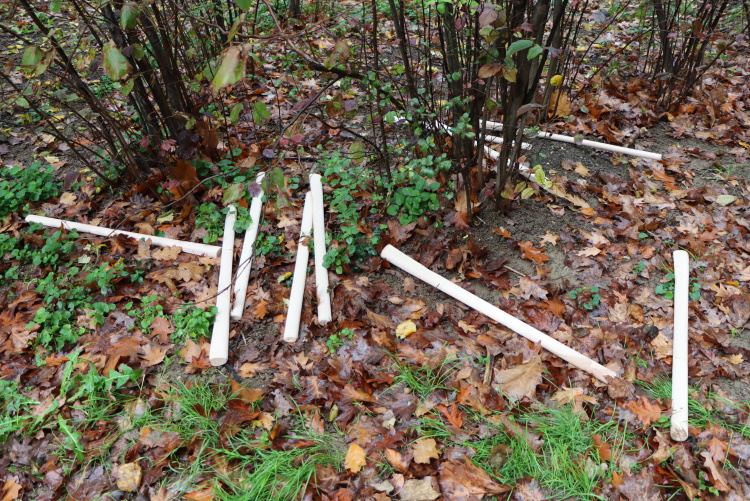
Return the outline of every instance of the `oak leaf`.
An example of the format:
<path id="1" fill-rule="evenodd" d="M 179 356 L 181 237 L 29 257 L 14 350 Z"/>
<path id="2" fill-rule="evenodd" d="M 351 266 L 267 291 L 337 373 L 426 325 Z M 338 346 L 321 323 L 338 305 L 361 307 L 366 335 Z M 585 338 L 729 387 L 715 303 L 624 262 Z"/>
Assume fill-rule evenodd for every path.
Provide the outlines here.
<path id="1" fill-rule="evenodd" d="M 538 264 L 542 264 L 547 261 L 549 261 L 549 257 L 544 253 L 542 249 L 534 247 L 533 243 L 529 241 L 523 241 L 518 244 L 520 248 L 523 252 L 523 258 L 530 260 Z"/>
<path id="2" fill-rule="evenodd" d="M 536 390 L 536 386 L 541 383 L 542 378 L 541 375 L 544 369 L 539 356 L 527 362 L 511 368 L 495 372 L 494 385 L 495 389 L 505 394 L 512 400 L 519 400 L 525 397 L 533 398 Z"/>
<path id="3" fill-rule="evenodd" d="M 353 473 L 358 473 L 366 464 L 365 450 L 355 442 L 350 444 L 350 445 L 344 461 L 345 467 Z"/>
<path id="4" fill-rule="evenodd" d="M 641 396 L 641 403 L 635 402 L 631 402 L 625 406 L 638 417 L 644 424 L 644 428 L 648 427 L 651 423 L 658 421 L 661 416 L 661 408 L 656 404 L 651 403 L 645 396 Z"/>
<path id="5" fill-rule="evenodd" d="M 3 488 L 3 496 L 1 501 L 13 501 L 19 498 L 20 493 L 23 488 L 21 484 L 17 482 L 17 477 L 10 477 L 5 480 Z"/>

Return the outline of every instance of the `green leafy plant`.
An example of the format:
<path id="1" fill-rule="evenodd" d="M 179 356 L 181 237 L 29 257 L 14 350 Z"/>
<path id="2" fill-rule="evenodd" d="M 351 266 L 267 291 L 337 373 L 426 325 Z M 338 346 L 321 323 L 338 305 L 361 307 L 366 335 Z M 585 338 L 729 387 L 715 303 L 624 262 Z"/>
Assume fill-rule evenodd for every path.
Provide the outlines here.
<path id="1" fill-rule="evenodd" d="M 660 284 L 655 287 L 654 291 L 656 294 L 663 295 L 666 300 L 673 300 L 674 298 L 675 283 L 674 282 L 675 276 L 673 272 L 669 272 L 665 278 L 666 282 Z M 696 300 L 700 299 L 700 293 L 701 287 L 697 278 L 692 277 L 690 278 L 689 293 L 689 298 L 692 300 Z"/>
<path id="2" fill-rule="evenodd" d="M 174 323 L 175 330 L 170 337 L 173 342 L 179 344 L 183 344 L 188 339 L 197 339 L 201 337 L 208 337 L 210 333 L 216 313 L 216 307 L 213 306 L 206 309 L 201 309 L 194 305 L 188 305 L 186 304 L 176 311 L 172 319 Z"/>
<path id="3" fill-rule="evenodd" d="M 594 286 L 585 286 L 587 287 L 582 287 L 569 292 L 569 297 L 577 301 L 578 306 L 588 310 L 592 310 L 600 304 L 601 298 L 598 287 Z"/>
<path id="4" fill-rule="evenodd" d="M 340 347 L 345 345 L 345 339 L 351 340 L 355 333 L 350 329 L 346 328 L 337 333 L 331 334 L 326 342 L 326 346 L 327 346 L 331 354 L 335 353 Z"/>
<path id="5" fill-rule="evenodd" d="M 0 219 L 11 213 L 24 209 L 28 202 L 34 202 L 41 201 L 60 194 L 60 185 L 54 179 L 54 170 L 51 166 L 42 164 L 34 161 L 29 167 L 15 166 L 0 166 Z"/>

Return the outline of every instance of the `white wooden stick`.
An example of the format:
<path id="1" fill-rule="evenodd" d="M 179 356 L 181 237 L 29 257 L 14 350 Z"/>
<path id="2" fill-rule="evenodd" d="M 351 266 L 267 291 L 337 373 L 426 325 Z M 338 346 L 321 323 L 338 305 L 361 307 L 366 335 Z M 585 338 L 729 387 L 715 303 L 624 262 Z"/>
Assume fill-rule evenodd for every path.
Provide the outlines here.
<path id="1" fill-rule="evenodd" d="M 305 199 L 295 265 L 283 338 L 287 342 L 296 342 L 299 336 L 300 322 L 307 272 L 307 268 L 309 257 L 309 248 L 303 241 L 310 233 L 313 225 L 312 208 L 312 197 L 311 192 L 307 192 Z"/>
<path id="2" fill-rule="evenodd" d="M 219 256 L 221 252 L 221 247 L 197 243 L 177 240 L 173 239 L 102 227 L 41 216 L 29 215 L 24 219 L 30 223 L 38 223 L 48 227 L 58 228 L 61 226 L 67 230 L 75 230 L 83 233 L 87 233 L 105 237 L 117 235 L 125 235 L 138 240 L 150 240 L 152 245 L 163 247 L 167 247 L 176 246 L 181 248 L 183 252 L 191 254 L 210 257 L 214 258 Z"/>
<path id="3" fill-rule="evenodd" d="M 381 257 L 386 260 L 427 283 L 494 320 L 535 343 L 539 342 L 541 346 L 574 366 L 591 374 L 603 382 L 608 383 L 607 377 L 617 377 L 614 372 L 518 319 L 508 314 L 491 304 L 428 269 L 392 246 L 388 244 L 381 253 Z"/>
<path id="4" fill-rule="evenodd" d="M 237 268 L 237 273 L 234 284 L 234 300 L 230 316 L 233 320 L 237 320 L 241 319 L 243 315 L 252 261 L 254 244 L 257 237 L 261 216 L 263 192 L 262 188 L 258 196 L 253 197 L 251 204 L 249 213 L 251 221 L 250 226 L 246 232 Z M 264 173 L 259 173 L 256 179 L 256 183 L 260 186 L 264 177 Z"/>
<path id="5" fill-rule="evenodd" d="M 573 137 L 545 132 L 539 132 L 536 137 L 544 138 L 556 141 L 585 146 L 607 151 L 656 160 L 662 160 L 662 155 L 657 153 L 623 147 L 595 141 L 583 140 L 578 144 Z M 502 130 L 503 124 L 499 122 L 486 121 L 487 128 L 495 130 Z"/>
<path id="6" fill-rule="evenodd" d="M 315 272 L 316 280 L 316 288 L 318 303 L 318 322 L 322 325 L 332 321 L 332 316 L 329 291 L 328 271 L 323 265 L 324 258 L 326 253 L 326 241 L 324 211 L 322 182 L 320 174 L 310 174 L 310 190 L 312 194 L 312 219 L 314 243 Z"/>
<path id="7" fill-rule="evenodd" d="M 230 205 L 225 221 L 222 245 L 222 255 L 220 265 L 218 285 L 218 293 L 216 303 L 217 310 L 212 333 L 209 356 L 210 363 L 214 366 L 224 365 L 228 360 L 228 349 L 230 325 L 232 270 L 234 243 L 234 224 L 236 220 L 236 208 Z"/>
<path id="8" fill-rule="evenodd" d="M 485 141 L 490 143 L 501 144 L 505 141 L 502 137 L 487 135 L 485 137 Z M 528 143 L 522 142 L 521 148 L 524 150 L 530 150 L 532 146 Z"/>
<path id="9" fill-rule="evenodd" d="M 674 441 L 685 441 L 688 437 L 688 326 L 689 286 L 689 254 L 683 250 L 674 250 L 673 255 L 675 280 L 674 299 L 673 353 L 672 364 L 672 410 L 670 435 Z"/>

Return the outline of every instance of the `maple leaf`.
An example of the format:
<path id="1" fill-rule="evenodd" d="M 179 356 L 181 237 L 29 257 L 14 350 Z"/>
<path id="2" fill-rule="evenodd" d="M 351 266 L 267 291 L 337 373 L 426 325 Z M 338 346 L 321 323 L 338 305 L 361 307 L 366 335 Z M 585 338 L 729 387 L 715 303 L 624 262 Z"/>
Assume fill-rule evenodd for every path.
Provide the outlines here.
<path id="1" fill-rule="evenodd" d="M 414 462 L 421 464 L 428 464 L 432 458 L 439 459 L 440 455 L 440 452 L 437 448 L 437 444 L 435 440 L 431 438 L 427 438 L 416 441 L 413 445 L 414 457 Z"/>
<path id="2" fill-rule="evenodd" d="M 141 357 L 145 367 L 151 367 L 157 365 L 162 362 L 172 345 L 164 347 L 165 346 L 153 346 L 150 344 L 146 344 L 141 347 L 142 354 Z"/>
<path id="3" fill-rule="evenodd" d="M 523 241 L 518 244 L 523 252 L 523 258 L 537 263 L 538 264 L 542 264 L 547 261 L 549 261 L 549 257 L 544 253 L 542 249 L 534 247 L 533 243 L 529 241 Z"/>
<path id="4" fill-rule="evenodd" d="M 351 473 L 358 473 L 366 464 L 365 450 L 355 442 L 350 444 L 350 445 L 344 461 L 345 466 Z"/>
<path id="5" fill-rule="evenodd" d="M 264 300 L 261 300 L 255 307 L 255 315 L 256 319 L 263 319 L 268 314 L 267 307 L 268 303 Z"/>
<path id="6" fill-rule="evenodd" d="M 645 396 L 641 396 L 641 403 L 635 402 L 631 402 L 625 406 L 627 408 L 637 416 L 644 424 L 644 429 L 648 427 L 652 423 L 657 421 L 661 416 L 661 410 L 659 406 L 650 402 Z"/>
<path id="7" fill-rule="evenodd" d="M 541 374 L 544 372 L 544 367 L 539 356 L 527 362 L 511 368 L 495 372 L 495 383 L 493 386 L 496 390 L 505 394 L 512 400 L 519 400 L 525 397 L 534 398 L 536 387 L 542 380 Z"/>

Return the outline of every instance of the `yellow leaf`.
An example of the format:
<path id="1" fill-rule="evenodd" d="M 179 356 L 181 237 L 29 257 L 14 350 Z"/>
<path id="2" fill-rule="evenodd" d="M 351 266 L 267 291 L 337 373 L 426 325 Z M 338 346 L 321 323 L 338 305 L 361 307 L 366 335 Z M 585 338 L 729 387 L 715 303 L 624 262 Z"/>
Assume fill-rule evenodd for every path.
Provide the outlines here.
<path id="1" fill-rule="evenodd" d="M 127 463 L 119 466 L 116 476 L 117 480 L 117 486 L 121 491 L 130 492 L 136 492 L 140 486 L 142 475 L 141 467 L 136 463 Z"/>
<path id="2" fill-rule="evenodd" d="M 416 442 L 413 447 L 414 453 L 414 462 L 422 464 L 428 464 L 431 458 L 439 459 L 440 453 L 437 449 L 437 444 L 435 440 L 431 438 L 425 438 L 427 439 L 422 439 Z"/>
<path id="3" fill-rule="evenodd" d="M 345 467 L 353 473 L 358 473 L 366 464 L 365 452 L 363 448 L 353 441 L 350 445 L 344 461 Z"/>
<path id="4" fill-rule="evenodd" d="M 563 81 L 563 76 L 558 74 L 558 75 L 553 76 L 550 80 L 550 85 L 554 87 L 557 87 L 561 85 Z"/>
<path id="5" fill-rule="evenodd" d="M 398 325 L 396 329 L 396 336 L 402 339 L 404 339 L 415 332 L 417 329 L 415 324 L 412 320 L 408 320 Z"/>

